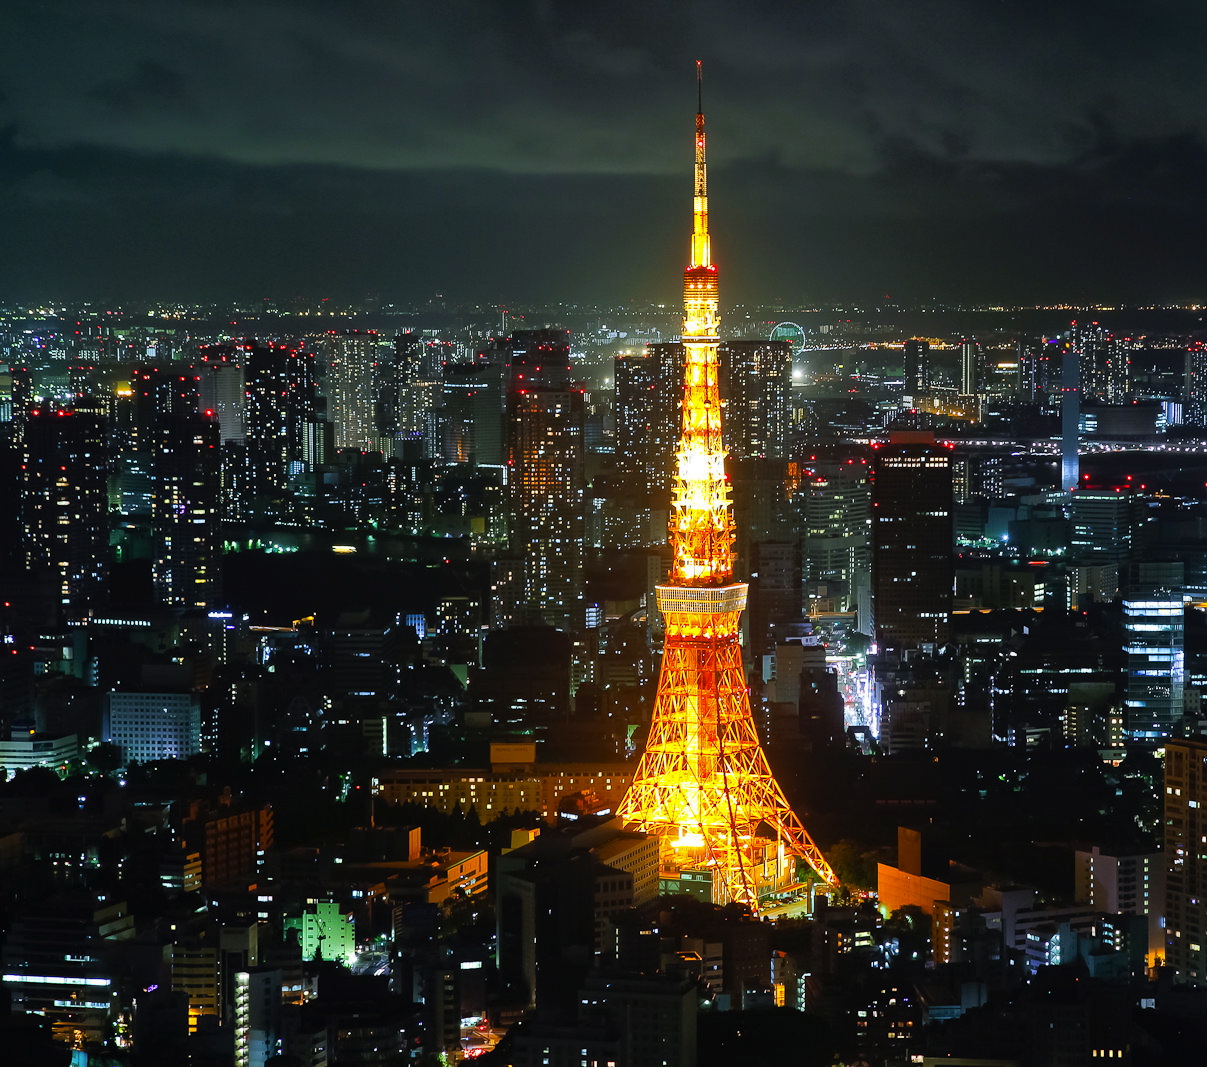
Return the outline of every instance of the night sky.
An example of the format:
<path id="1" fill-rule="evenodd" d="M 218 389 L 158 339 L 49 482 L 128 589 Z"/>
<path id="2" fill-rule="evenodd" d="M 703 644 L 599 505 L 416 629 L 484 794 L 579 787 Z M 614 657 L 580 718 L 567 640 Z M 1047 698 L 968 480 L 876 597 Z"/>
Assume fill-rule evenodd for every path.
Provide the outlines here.
<path id="1" fill-rule="evenodd" d="M 4 7 L 5 60 L 0 72 L 0 300 L 97 298 L 184 300 L 300 296 L 423 302 L 437 290 L 457 301 L 675 301 L 688 246 L 695 58 L 705 61 L 713 230 L 725 301 L 838 301 L 1207 301 L 1207 68 L 1205 3 L 864 0 L 790 3 L 568 2 L 518 0 L 146 2 L 8 0 Z"/>

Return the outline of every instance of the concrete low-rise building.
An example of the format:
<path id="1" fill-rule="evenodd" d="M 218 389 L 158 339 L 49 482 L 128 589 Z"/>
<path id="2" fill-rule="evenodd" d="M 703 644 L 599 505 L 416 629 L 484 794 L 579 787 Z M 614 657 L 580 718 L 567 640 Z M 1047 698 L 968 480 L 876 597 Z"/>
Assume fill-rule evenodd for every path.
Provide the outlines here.
<path id="1" fill-rule="evenodd" d="M 16 773 L 36 767 L 46 767 L 65 777 L 71 763 L 80 757 L 79 739 L 75 733 L 57 737 L 41 734 L 32 733 L 27 736 L 19 736 L 7 741 L 0 741 L 0 781 L 13 777 Z"/>
<path id="2" fill-rule="evenodd" d="M 548 819 L 555 817 L 562 797 L 579 792 L 593 792 L 604 808 L 614 811 L 630 785 L 633 765 L 620 762 L 592 762 L 536 763 L 534 744 L 491 745 L 491 766 L 482 768 L 420 769 L 393 769 L 381 771 L 372 781 L 374 795 L 394 804 L 419 804 L 450 812 L 458 808 L 475 810 L 481 822 L 488 822 L 505 812 L 534 811 Z"/>

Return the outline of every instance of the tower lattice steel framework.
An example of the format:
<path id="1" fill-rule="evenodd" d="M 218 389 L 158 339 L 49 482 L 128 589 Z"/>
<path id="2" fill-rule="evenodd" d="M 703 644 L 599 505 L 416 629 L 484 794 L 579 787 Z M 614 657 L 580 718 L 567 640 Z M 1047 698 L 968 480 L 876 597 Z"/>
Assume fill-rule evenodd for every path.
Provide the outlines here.
<path id="1" fill-rule="evenodd" d="M 665 618 L 664 653 L 648 742 L 619 813 L 630 828 L 660 836 L 664 868 L 712 870 L 715 901 L 745 903 L 757 911 L 761 891 L 792 880 L 797 858 L 806 861 L 825 883 L 836 883 L 833 872 L 791 808 L 771 771 L 754 726 L 738 637 L 739 618 L 746 602 L 747 584 L 732 581 L 734 529 L 724 465 L 718 380 L 718 282 L 709 239 L 701 63 L 697 62 L 698 108 L 696 119 L 694 217 L 690 264 L 685 271 L 683 340 L 685 361 L 681 432 L 673 484 L 669 536 L 674 558 L 668 584 L 656 587 L 658 606 Z"/>

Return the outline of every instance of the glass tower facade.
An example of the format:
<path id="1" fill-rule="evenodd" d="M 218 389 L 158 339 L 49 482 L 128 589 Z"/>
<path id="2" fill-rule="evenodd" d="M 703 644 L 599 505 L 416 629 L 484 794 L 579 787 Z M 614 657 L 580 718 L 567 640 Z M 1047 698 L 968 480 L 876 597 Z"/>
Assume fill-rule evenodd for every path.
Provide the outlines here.
<path id="1" fill-rule="evenodd" d="M 1125 736 L 1132 740 L 1156 740 L 1166 738 L 1177 732 L 1183 716 L 1184 658 L 1184 603 L 1182 594 L 1165 590 L 1137 591 L 1124 599 L 1126 674 L 1125 713 Z"/>

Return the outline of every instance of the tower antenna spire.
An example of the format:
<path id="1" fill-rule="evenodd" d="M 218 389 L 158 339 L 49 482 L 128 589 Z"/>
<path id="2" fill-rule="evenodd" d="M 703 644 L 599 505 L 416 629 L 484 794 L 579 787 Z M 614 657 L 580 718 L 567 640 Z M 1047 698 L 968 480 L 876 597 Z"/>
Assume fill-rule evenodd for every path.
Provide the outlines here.
<path id="1" fill-rule="evenodd" d="M 697 114 L 703 114 L 702 101 L 702 60 L 696 60 L 696 66 L 698 89 L 698 103 Z"/>

